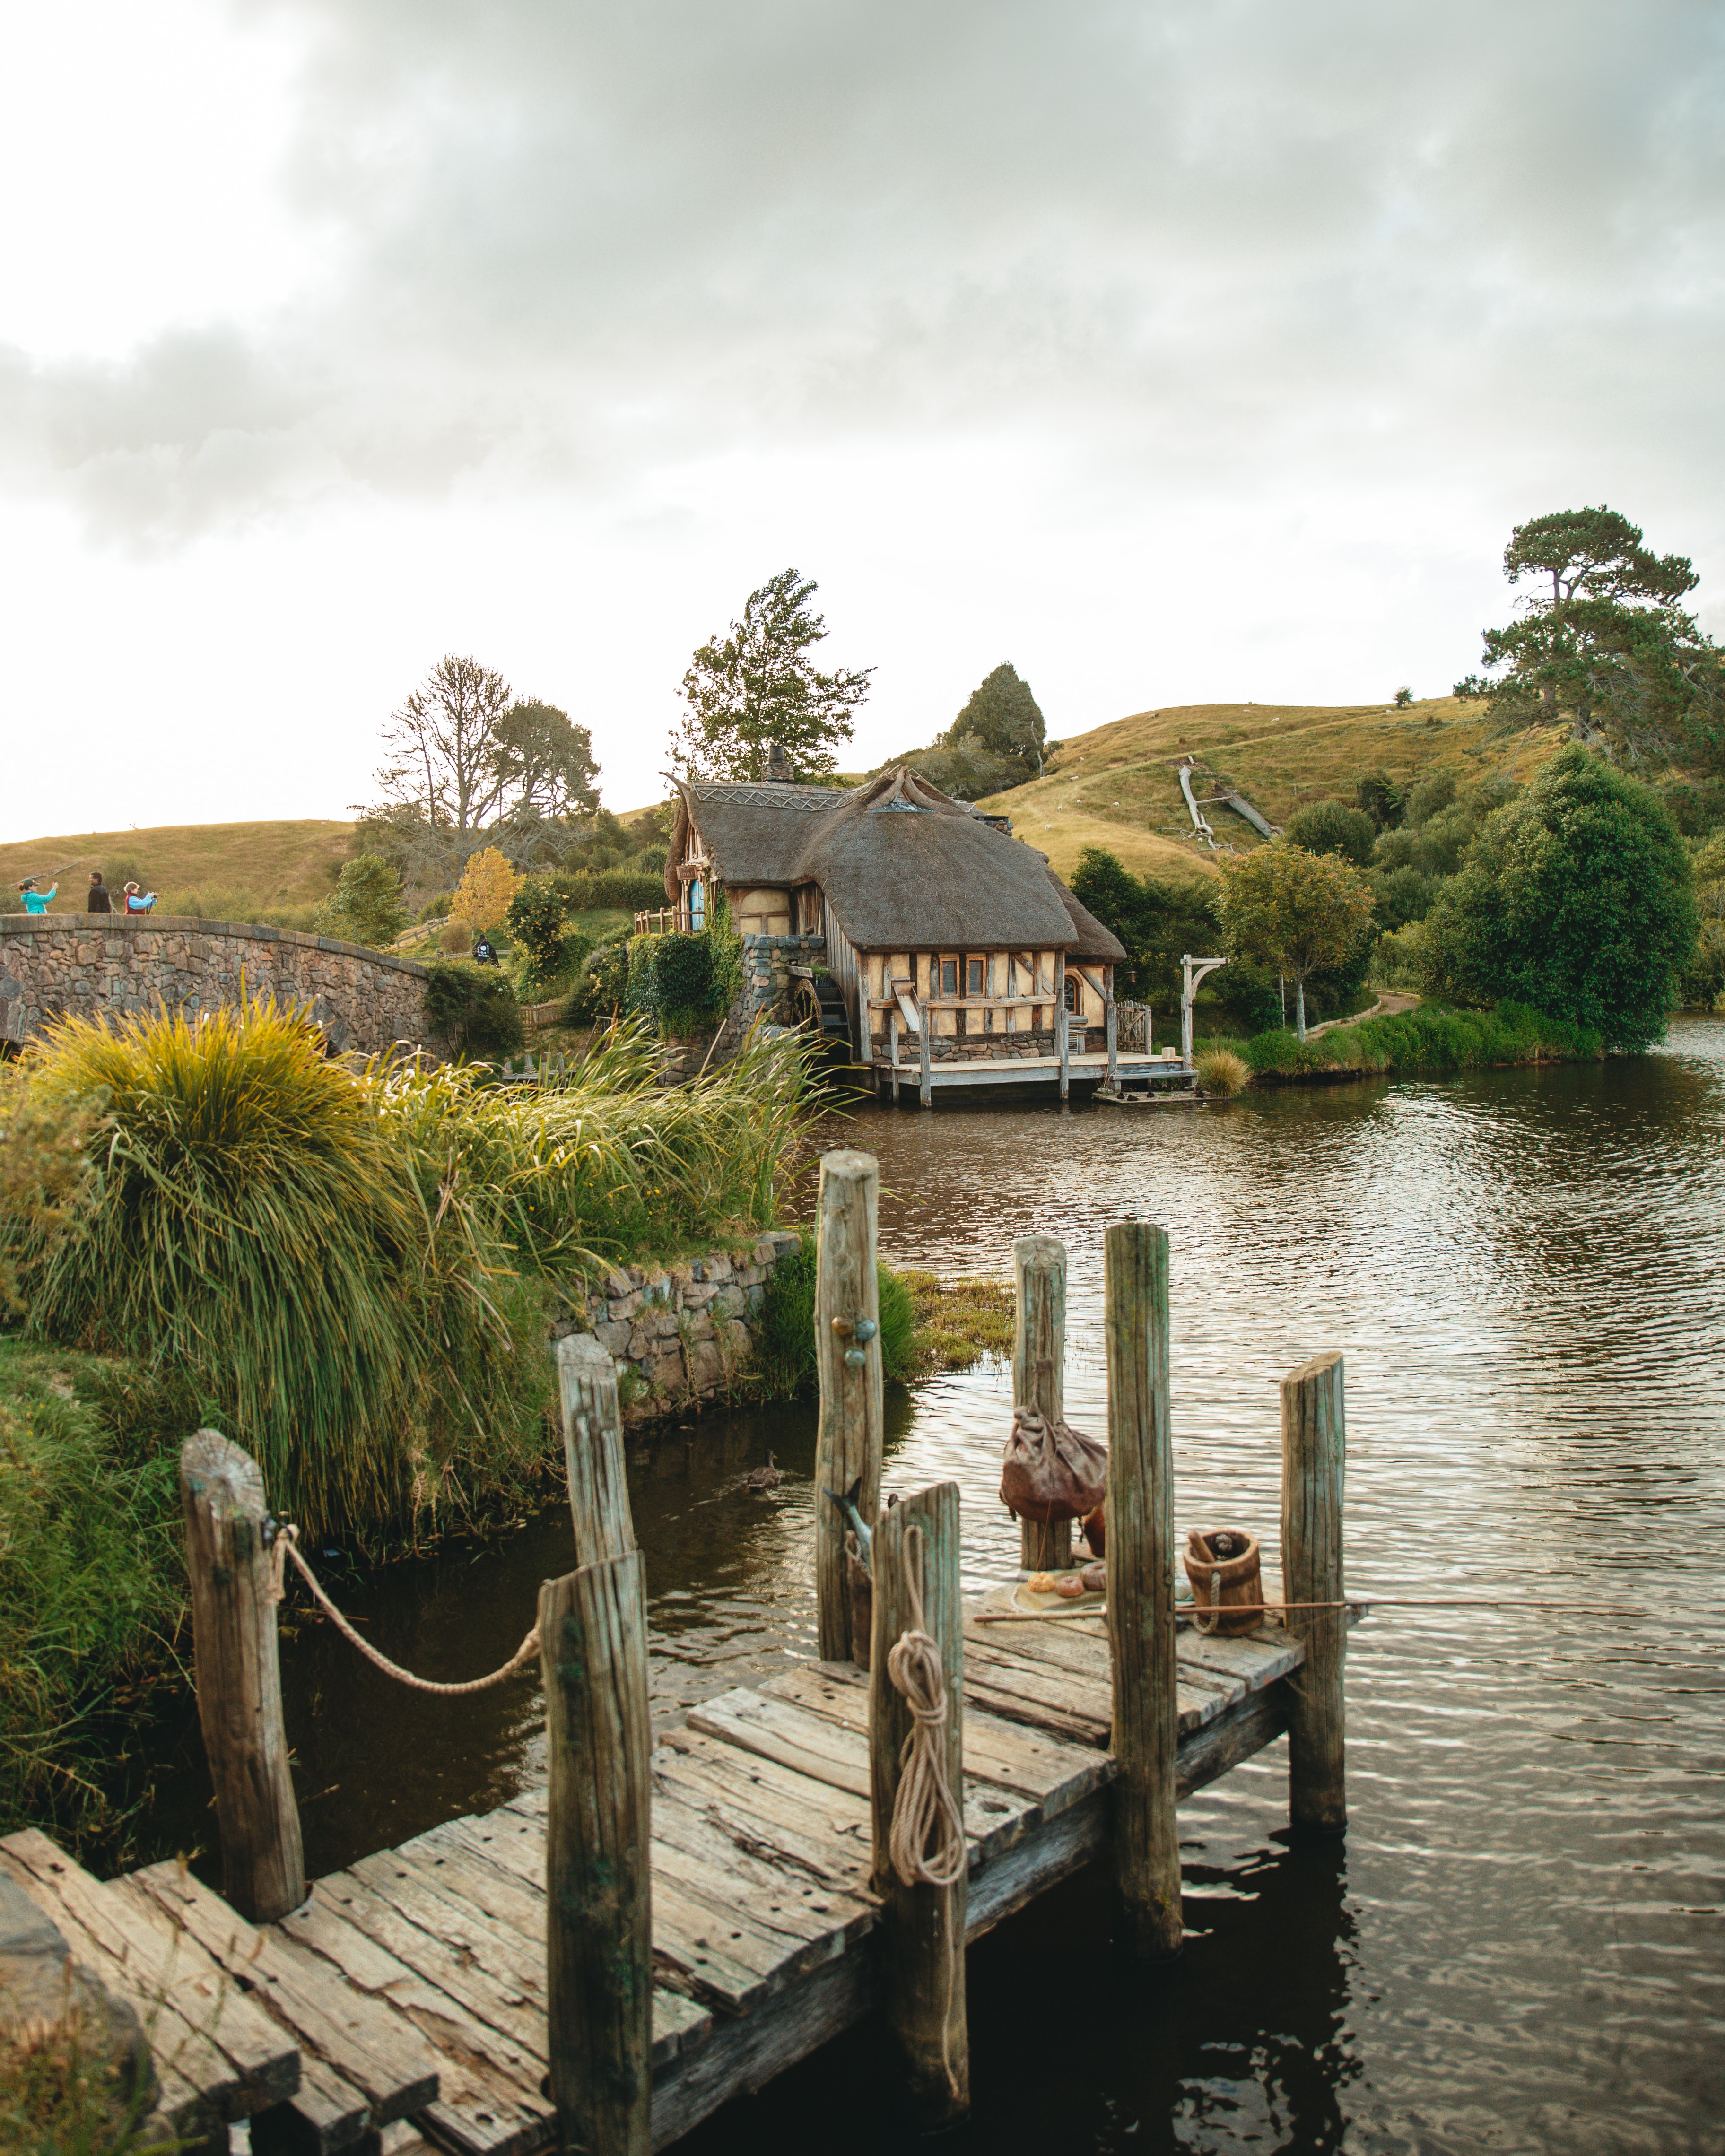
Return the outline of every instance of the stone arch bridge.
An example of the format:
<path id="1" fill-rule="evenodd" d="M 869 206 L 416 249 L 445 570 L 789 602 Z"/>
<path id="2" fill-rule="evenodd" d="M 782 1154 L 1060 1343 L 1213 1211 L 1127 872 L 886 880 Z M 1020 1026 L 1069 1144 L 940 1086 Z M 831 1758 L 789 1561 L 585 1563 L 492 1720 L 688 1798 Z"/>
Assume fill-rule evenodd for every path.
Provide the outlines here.
<path id="1" fill-rule="evenodd" d="M 261 994 L 306 1009 L 324 1028 L 332 1050 L 376 1054 L 398 1041 L 429 1042 L 424 1004 L 427 970 L 417 963 L 336 940 L 258 925 L 182 917 L 0 915 L 0 1040 L 14 1050 L 58 1018 L 121 1015 L 162 1009 L 193 1014 Z"/>

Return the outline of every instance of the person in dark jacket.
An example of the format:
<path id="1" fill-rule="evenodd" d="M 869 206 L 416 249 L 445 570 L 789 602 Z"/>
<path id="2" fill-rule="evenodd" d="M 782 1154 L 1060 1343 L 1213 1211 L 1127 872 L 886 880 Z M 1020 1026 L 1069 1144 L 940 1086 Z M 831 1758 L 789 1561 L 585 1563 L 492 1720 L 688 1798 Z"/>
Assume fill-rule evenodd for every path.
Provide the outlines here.
<path id="1" fill-rule="evenodd" d="M 110 914 L 112 911 L 110 895 L 105 885 L 101 870 L 98 869 L 91 872 L 90 883 L 86 905 L 87 912 L 95 914 Z"/>

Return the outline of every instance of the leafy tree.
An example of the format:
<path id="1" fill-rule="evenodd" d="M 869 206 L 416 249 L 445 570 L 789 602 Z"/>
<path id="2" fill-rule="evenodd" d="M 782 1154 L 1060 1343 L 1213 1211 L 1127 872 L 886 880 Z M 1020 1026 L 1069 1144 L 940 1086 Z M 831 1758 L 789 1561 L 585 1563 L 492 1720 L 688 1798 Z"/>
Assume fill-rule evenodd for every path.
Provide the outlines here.
<path id="1" fill-rule="evenodd" d="M 1410 707 L 1414 701 L 1411 685 L 1404 685 L 1398 687 L 1394 692 L 1393 702 L 1395 708 L 1404 709 Z"/>
<path id="2" fill-rule="evenodd" d="M 1120 991 L 1138 1000 L 1178 998 L 1181 982 L 1180 959 L 1183 953 L 1200 954 L 1210 948 L 1220 932 L 1209 886 L 1194 881 L 1168 883 L 1133 874 L 1107 849 L 1089 845 L 1083 850 L 1070 886 L 1082 904 L 1122 942 L 1128 957 L 1116 976 Z"/>
<path id="3" fill-rule="evenodd" d="M 557 881 L 547 875 L 534 875 L 522 880 L 507 903 L 504 921 L 515 944 L 526 952 L 539 974 L 550 973 L 560 959 L 567 918 L 567 907 Z"/>
<path id="4" fill-rule="evenodd" d="M 779 743 L 802 773 L 828 774 L 836 769 L 835 746 L 854 736 L 854 713 L 865 698 L 872 669 L 822 673 L 809 654 L 829 632 L 811 603 L 819 586 L 788 567 L 750 595 L 741 621 L 733 621 L 727 635 L 712 639 L 696 651 L 680 690 L 686 709 L 669 743 L 672 763 L 691 778 L 760 781 L 766 777 L 769 743 Z"/>
<path id="5" fill-rule="evenodd" d="M 1396 828 L 1402 822 L 1406 807 L 1406 793 L 1404 788 L 1384 771 L 1362 776 L 1357 785 L 1358 806 L 1371 818 L 1378 831 Z"/>
<path id="6" fill-rule="evenodd" d="M 1284 831 L 1289 843 L 1314 854 L 1336 855 L 1363 868 L 1371 864 L 1378 829 L 1369 814 L 1336 800 L 1323 800 L 1300 808 L 1290 817 Z"/>
<path id="7" fill-rule="evenodd" d="M 569 1005 L 568 1023 L 592 1024 L 622 1011 L 629 992 L 629 943 L 625 940 L 598 946 L 583 961 Z"/>
<path id="8" fill-rule="evenodd" d="M 475 935 L 496 932 L 506 921 L 508 910 L 521 880 L 499 850 L 490 846 L 471 858 L 451 901 L 451 916 L 465 923 Z"/>
<path id="9" fill-rule="evenodd" d="M 517 858 L 563 857 L 584 825 L 600 814 L 590 732 L 542 699 L 517 700 L 501 675 L 469 655 L 443 658 L 385 724 L 386 760 L 375 774 L 382 798 L 362 811 L 362 837 L 417 882 L 451 880 L 489 835 Z"/>
<path id="10" fill-rule="evenodd" d="M 1549 760 L 1519 798 L 1490 817 L 1425 921 L 1425 945 L 1431 987 L 1479 1003 L 1512 1000 L 1599 1032 L 1609 1048 L 1639 1051 L 1661 1037 L 1697 945 L 1698 920 L 1689 856 L 1659 796 L 1574 743 Z"/>
<path id="11" fill-rule="evenodd" d="M 1255 850 L 1223 865 L 1219 908 L 1228 953 L 1275 968 L 1296 984 L 1297 1037 L 1306 1038 L 1306 981 L 1314 971 L 1340 967 L 1356 956 L 1371 933 L 1373 894 L 1362 873 L 1336 855 L 1317 855 L 1283 840 Z"/>
<path id="12" fill-rule="evenodd" d="M 1687 983 L 1691 1000 L 1714 1007 L 1725 994 L 1725 831 L 1719 831 L 1698 850 L 1693 865 L 1699 920 L 1697 947 Z"/>
<path id="13" fill-rule="evenodd" d="M 1520 619 L 1483 633 L 1483 672 L 1455 684 L 1457 695 L 1488 697 L 1494 713 L 1510 723 L 1551 722 L 1569 711 L 1583 740 L 1597 730 L 1620 742 L 1633 760 L 1648 753 L 1671 755 L 1681 748 L 1717 759 L 1725 755 L 1725 657 L 1677 603 L 1699 581 L 1689 559 L 1645 548 L 1641 528 L 1604 506 L 1550 514 L 1515 528 L 1503 560 L 1511 586 L 1530 585 L 1519 600 Z"/>
<path id="14" fill-rule="evenodd" d="M 410 916 L 401 899 L 398 880 L 392 865 L 380 855 L 362 854 L 344 863 L 335 891 L 319 908 L 316 917 L 316 932 L 378 950 L 393 942 L 408 924 Z"/>
<path id="15" fill-rule="evenodd" d="M 1032 776 L 1041 773 L 1046 745 L 1046 723 L 1028 683 L 1019 676 L 1014 665 L 1008 661 L 994 668 L 975 690 L 941 742 L 948 750 L 970 745 L 990 756 L 1017 762 Z"/>

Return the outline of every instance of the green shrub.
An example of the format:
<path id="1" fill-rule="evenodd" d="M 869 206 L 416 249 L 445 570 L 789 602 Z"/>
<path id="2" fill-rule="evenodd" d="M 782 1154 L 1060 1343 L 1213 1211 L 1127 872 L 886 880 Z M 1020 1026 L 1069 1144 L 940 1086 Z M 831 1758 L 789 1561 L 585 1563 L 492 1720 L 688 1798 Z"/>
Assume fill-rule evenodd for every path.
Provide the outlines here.
<path id="1" fill-rule="evenodd" d="M 1251 1068 L 1235 1051 L 1214 1045 L 1194 1054 L 1194 1068 L 1200 1088 L 1207 1094 L 1214 1094 L 1224 1098 L 1234 1096 L 1250 1081 Z"/>
<path id="2" fill-rule="evenodd" d="M 813 1234 L 804 1234 L 799 1249 L 781 1259 L 767 1287 L 757 1337 L 753 1371 L 769 1397 L 788 1397 L 813 1390 L 816 1385 L 814 1322 L 817 1283 L 817 1245 Z M 916 1314 L 911 1286 L 885 1265 L 877 1264 L 880 1334 L 883 1372 L 888 1379 L 902 1379 L 913 1373 Z"/>
<path id="3" fill-rule="evenodd" d="M 182 1419 L 172 1431 L 175 1445 L 141 1461 L 124 1460 L 96 1410 L 70 1394 L 69 1373 L 53 1356 L 0 1340 L 0 1834 L 28 1823 L 44 1824 L 75 1839 L 114 1825 L 100 1789 L 100 1735 L 94 1722 L 119 1680 L 134 1676 L 178 1629 L 184 1581 L 177 1531 L 177 1444 L 197 1423 Z"/>
<path id="4" fill-rule="evenodd" d="M 1521 1065 L 1543 1061 L 1594 1060 L 1604 1051 L 1599 1033 L 1542 1015 L 1507 1002 L 1491 1011 L 1462 1011 L 1426 1006 L 1406 1014 L 1383 1015 L 1336 1029 L 1302 1045 L 1292 1033 L 1278 1029 L 1255 1036 L 1240 1050 L 1255 1075 L 1290 1080 L 1339 1071 L 1407 1073 Z"/>
<path id="5" fill-rule="evenodd" d="M 636 936 L 629 945 L 628 1006 L 631 1013 L 648 1017 L 665 1035 L 696 1032 L 722 1014 L 722 983 L 715 977 L 715 939 L 704 932 Z"/>
<path id="6" fill-rule="evenodd" d="M 629 944 L 625 941 L 604 943 L 590 952 L 583 962 L 566 1015 L 566 1022 L 572 1025 L 593 1024 L 624 1014 L 629 993 Z"/>
<path id="7" fill-rule="evenodd" d="M 506 914 L 506 925 L 515 943 L 527 953 L 539 973 L 549 972 L 557 962 L 568 909 L 554 879 L 540 874 L 525 879 L 510 900 Z"/>
<path id="8" fill-rule="evenodd" d="M 630 913 L 663 909 L 669 905 L 662 875 L 619 868 L 559 875 L 551 880 L 564 900 L 566 912 L 612 909 Z"/>
<path id="9" fill-rule="evenodd" d="M 377 950 L 388 947 L 408 926 L 411 917 L 401 899 L 398 879 L 388 860 L 377 855 L 361 854 L 343 865 L 335 892 L 316 911 L 316 932 Z"/>
<path id="10" fill-rule="evenodd" d="M 470 1060 L 509 1058 L 521 1052 L 525 1039 L 520 1007 L 513 986 L 500 968 L 458 962 L 434 962 L 429 968 L 424 1004 L 428 1024 L 432 1032 L 449 1043 L 455 1055 Z"/>

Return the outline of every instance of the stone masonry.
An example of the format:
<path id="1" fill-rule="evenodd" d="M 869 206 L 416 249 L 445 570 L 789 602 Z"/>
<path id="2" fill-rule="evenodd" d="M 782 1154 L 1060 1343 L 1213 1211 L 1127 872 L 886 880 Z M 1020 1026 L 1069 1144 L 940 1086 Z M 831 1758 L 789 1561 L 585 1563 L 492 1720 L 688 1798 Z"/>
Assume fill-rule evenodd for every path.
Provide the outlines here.
<path id="1" fill-rule="evenodd" d="M 174 917 L 0 915 L 0 1040 L 22 1044 L 59 1017 L 101 1018 L 165 1009 L 190 1014 L 263 994 L 310 1010 L 336 1052 L 377 1053 L 399 1041 L 440 1045 L 428 1038 L 424 1003 L 427 970 L 418 964 L 332 939 L 256 925 Z"/>
<path id="2" fill-rule="evenodd" d="M 655 1269 L 629 1265 L 611 1270 L 581 1307 L 553 1326 L 553 1338 L 590 1332 L 616 1360 L 629 1423 L 640 1423 L 679 1411 L 697 1399 L 722 1394 L 752 1356 L 767 1286 L 781 1260 L 800 1247 L 797 1234 L 775 1230 L 739 1247 Z"/>

